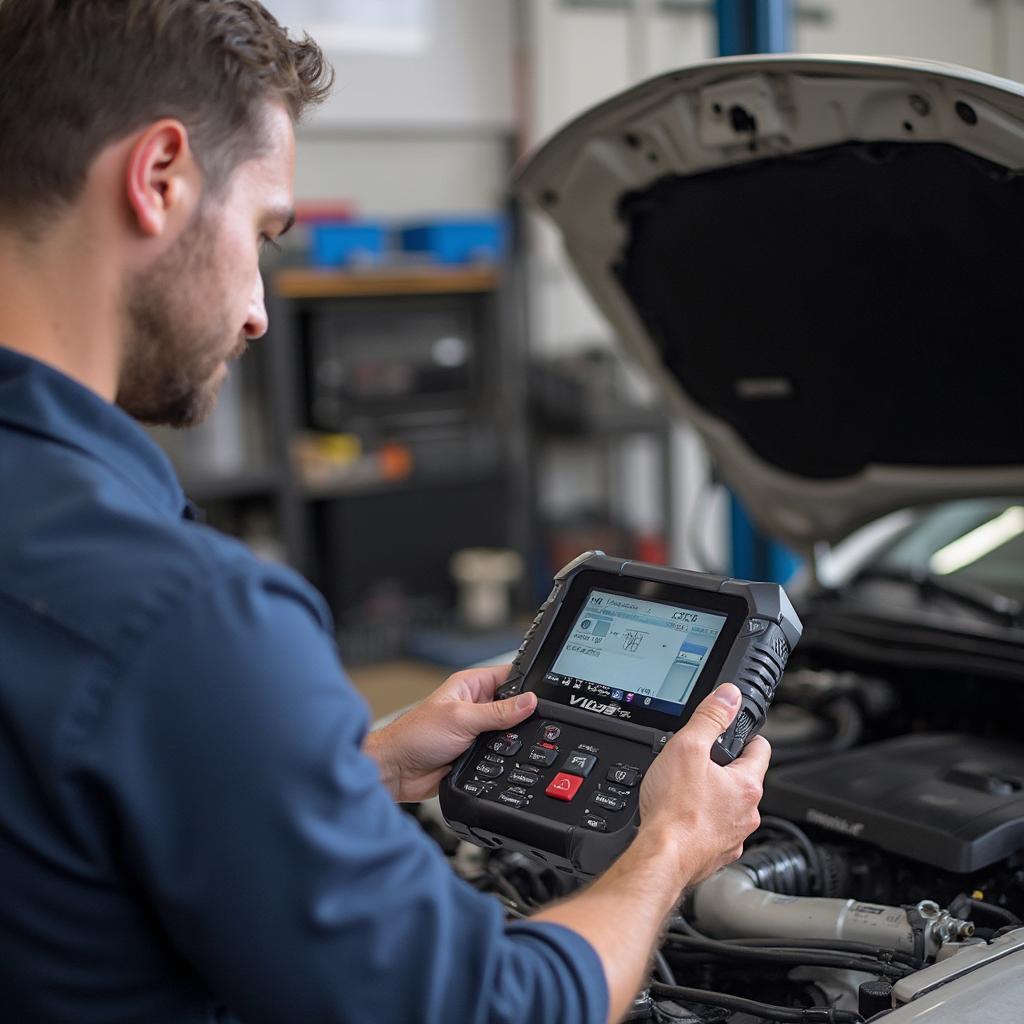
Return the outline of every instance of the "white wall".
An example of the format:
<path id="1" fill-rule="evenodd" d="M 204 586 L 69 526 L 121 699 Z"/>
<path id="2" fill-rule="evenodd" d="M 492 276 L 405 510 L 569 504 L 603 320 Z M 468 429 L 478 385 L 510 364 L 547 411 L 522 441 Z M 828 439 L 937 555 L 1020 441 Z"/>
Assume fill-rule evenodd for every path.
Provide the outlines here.
<path id="1" fill-rule="evenodd" d="M 816 0 L 816 5 L 828 13 L 824 22 L 796 21 L 794 47 L 801 52 L 907 56 L 954 62 L 993 72 L 994 40 L 993 3 L 975 0 Z"/>
<path id="2" fill-rule="evenodd" d="M 425 30 L 422 45 L 394 53 L 330 43 L 332 8 L 340 19 L 346 10 L 373 7 L 386 25 L 389 4 L 398 13 L 409 5 L 392 0 L 340 0 L 333 4 L 328 0 L 266 0 L 270 9 L 292 29 L 314 27 L 322 18 L 326 50 L 338 74 L 334 93 L 313 119 L 315 123 L 348 126 L 413 126 L 418 132 L 429 126 L 512 127 L 515 115 L 512 63 L 514 26 L 514 0 L 420 0 Z"/>
<path id="3" fill-rule="evenodd" d="M 398 217 L 428 213 L 484 213 L 502 208 L 509 169 L 509 140 L 491 134 L 438 135 L 300 129 L 297 145 L 296 198 L 300 202 L 340 199 L 353 199 L 360 213 L 369 216 Z"/>
<path id="4" fill-rule="evenodd" d="M 559 0 L 527 0 L 531 49 L 530 94 L 525 138 L 534 146 L 565 122 L 600 101 L 649 76 L 714 55 L 715 27 L 711 15 L 699 10 L 666 12 L 651 0 L 637 13 L 620 7 L 607 10 L 568 6 Z M 687 543 L 693 505 L 707 478 L 706 457 L 691 430 L 683 425 L 674 433 L 672 458 L 674 482 L 662 480 L 656 450 L 649 439 L 631 437 L 610 452 L 621 490 L 612 500 L 624 525 L 641 532 L 661 528 L 662 490 L 673 483 L 680 503 L 677 521 L 668 525 L 673 562 L 692 566 L 698 559 Z M 592 347 L 613 345 L 610 329 L 584 292 L 562 254 L 559 236 L 538 216 L 531 223 L 533 254 L 531 265 L 531 330 L 535 353 L 542 357 L 563 356 Z M 600 495 L 607 464 L 591 452 L 586 459 L 576 446 L 550 450 L 543 471 L 545 510 L 552 514 L 565 512 Z M 726 534 L 725 521 L 720 511 L 710 515 L 704 535 L 716 558 L 722 558 Z"/>
<path id="5" fill-rule="evenodd" d="M 833 52 L 908 56 L 956 63 L 1020 81 L 1024 79 L 1024 2 L 1020 0 L 816 0 L 816 5 L 827 13 L 824 23 L 797 22 L 795 48 L 803 52 L 829 53 Z"/>
<path id="6" fill-rule="evenodd" d="M 535 146 L 566 122 L 598 102 L 651 75 L 712 56 L 715 43 L 713 18 L 701 11 L 664 12 L 655 7 L 651 17 L 635 21 L 627 9 L 615 8 L 605 11 L 569 6 L 558 0 L 528 0 L 531 51 L 530 96 L 525 134 L 527 146 Z M 562 257 L 559 239 L 539 217 L 533 225 L 536 256 L 531 283 L 535 303 L 532 324 L 534 342 L 540 354 L 565 354 L 609 340 L 609 329 L 579 285 Z M 635 39 L 636 24 L 644 31 L 642 40 Z"/>
<path id="7" fill-rule="evenodd" d="M 352 200 L 360 212 L 370 216 L 493 211 L 501 206 L 509 165 L 509 138 L 518 120 L 515 66 L 516 42 L 515 0 L 420 0 L 420 8 L 429 14 L 429 29 L 421 47 L 405 52 L 370 52 L 324 46 L 338 76 L 332 95 L 299 129 L 296 193 L 298 201 Z M 322 17 L 330 32 L 329 11 L 353 10 L 354 0 L 268 0 L 268 6 L 290 28 L 317 27 L 303 19 Z M 362 0 L 368 4 L 393 5 L 397 0 Z"/>

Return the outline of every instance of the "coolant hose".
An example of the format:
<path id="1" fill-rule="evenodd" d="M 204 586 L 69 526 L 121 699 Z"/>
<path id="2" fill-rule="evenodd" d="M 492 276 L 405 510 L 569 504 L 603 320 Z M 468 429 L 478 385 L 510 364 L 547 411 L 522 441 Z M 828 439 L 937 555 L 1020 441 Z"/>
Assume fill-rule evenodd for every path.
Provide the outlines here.
<path id="1" fill-rule="evenodd" d="M 905 909 L 844 899 L 783 895 L 760 888 L 752 871 L 739 863 L 723 869 L 695 887 L 692 894 L 692 920 L 701 933 L 714 938 L 777 938 L 781 940 L 834 939 L 867 943 L 878 948 L 898 950 L 919 957 L 934 954 L 935 947 L 924 929 L 914 927 Z"/>

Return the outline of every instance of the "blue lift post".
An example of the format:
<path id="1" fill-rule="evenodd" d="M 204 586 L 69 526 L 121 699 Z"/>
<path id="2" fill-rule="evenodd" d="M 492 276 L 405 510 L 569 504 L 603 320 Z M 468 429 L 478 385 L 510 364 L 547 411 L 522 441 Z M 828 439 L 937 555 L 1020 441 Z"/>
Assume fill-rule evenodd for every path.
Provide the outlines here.
<path id="1" fill-rule="evenodd" d="M 719 55 L 724 56 L 753 53 L 788 52 L 792 46 L 792 16 L 793 0 L 716 0 Z M 732 572 L 737 578 L 770 580 L 785 583 L 801 564 L 800 559 L 781 545 L 766 538 L 757 531 L 743 507 L 734 495 L 731 499 L 730 531 L 732 554 Z"/>

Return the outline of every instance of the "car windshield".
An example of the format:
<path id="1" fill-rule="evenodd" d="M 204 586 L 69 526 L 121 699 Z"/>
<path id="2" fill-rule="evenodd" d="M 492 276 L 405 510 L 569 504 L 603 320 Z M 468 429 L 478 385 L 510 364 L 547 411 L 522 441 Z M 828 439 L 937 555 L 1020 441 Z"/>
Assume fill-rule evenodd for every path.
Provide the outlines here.
<path id="1" fill-rule="evenodd" d="M 1012 599 L 1024 601 L 1024 498 L 1002 498 L 998 499 L 974 499 L 947 503 L 922 512 L 916 521 L 866 567 L 866 572 L 881 571 L 912 576 L 972 585 Z"/>

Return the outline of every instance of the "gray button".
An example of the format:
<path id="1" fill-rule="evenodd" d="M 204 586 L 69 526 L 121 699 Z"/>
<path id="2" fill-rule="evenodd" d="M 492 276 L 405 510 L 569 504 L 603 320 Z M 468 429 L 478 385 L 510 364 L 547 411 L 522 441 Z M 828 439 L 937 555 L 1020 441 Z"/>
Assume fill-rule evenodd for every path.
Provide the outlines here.
<path id="1" fill-rule="evenodd" d="M 598 805 L 611 811 L 619 811 L 625 807 L 625 801 L 609 794 L 601 792 L 596 792 L 592 798 L 593 802 Z"/>
<path id="2" fill-rule="evenodd" d="M 569 773 L 584 777 L 588 776 L 590 772 L 597 762 L 597 758 L 591 754 L 576 750 L 570 755 L 562 766 L 562 770 Z"/>
<path id="3" fill-rule="evenodd" d="M 583 818 L 583 827 L 602 832 L 607 831 L 607 824 L 606 820 L 595 815 L 588 815 Z"/>
<path id="4" fill-rule="evenodd" d="M 522 747 L 522 743 L 518 735 L 514 733 L 507 733 L 497 738 L 490 744 L 490 748 L 495 754 L 509 756 L 514 756 Z"/>
<path id="5" fill-rule="evenodd" d="M 502 775 L 504 770 L 504 766 L 482 761 L 475 766 L 474 771 L 476 774 L 484 776 L 488 778 L 496 778 Z"/>
<path id="6" fill-rule="evenodd" d="M 557 749 L 551 749 L 535 745 L 530 750 L 527 759 L 530 763 L 542 766 L 549 766 L 553 764 L 558 754 Z"/>
<path id="7" fill-rule="evenodd" d="M 635 769 L 623 766 L 617 766 L 610 769 L 607 775 L 607 780 L 614 783 L 627 787 L 632 787 L 639 781 L 640 773 Z"/>

